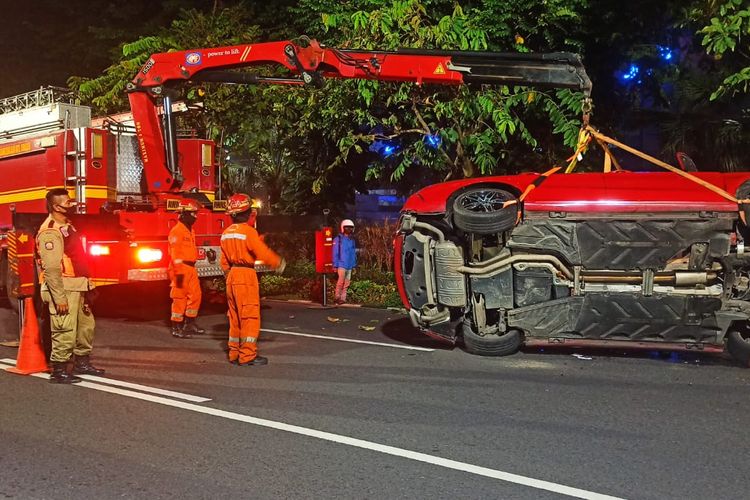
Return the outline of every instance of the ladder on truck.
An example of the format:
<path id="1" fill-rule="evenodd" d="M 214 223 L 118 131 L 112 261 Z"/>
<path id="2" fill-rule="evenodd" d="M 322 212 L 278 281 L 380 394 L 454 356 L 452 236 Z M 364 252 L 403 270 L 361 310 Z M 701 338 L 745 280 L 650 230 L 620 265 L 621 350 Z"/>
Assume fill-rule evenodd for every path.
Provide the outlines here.
<path id="1" fill-rule="evenodd" d="M 33 91 L 6 98 L 0 99 L 0 114 L 27 110 L 36 107 L 48 106 L 56 103 L 63 102 L 71 104 L 75 104 L 75 96 L 73 92 L 67 89 L 58 87 L 47 86 Z"/>
<path id="2" fill-rule="evenodd" d="M 35 110 L 55 107 L 80 109 L 82 106 L 77 105 L 77 96 L 69 89 L 59 87 L 47 86 L 36 90 L 0 99 L 0 141 L 18 139 L 26 136 L 48 132 L 73 130 L 75 139 L 71 145 L 72 149 L 68 149 L 68 143 L 64 144 L 63 154 L 65 159 L 71 158 L 75 160 L 75 174 L 70 176 L 67 167 L 67 161 L 63 161 L 64 170 L 63 175 L 63 186 L 74 186 L 77 202 L 76 211 L 82 213 L 86 211 L 85 172 L 85 157 L 79 145 L 85 140 L 83 127 L 90 126 L 90 109 L 88 113 L 88 123 L 71 123 L 71 112 L 67 108 L 62 115 L 50 120 L 40 118 L 36 120 L 19 120 L 23 115 L 27 116 Z M 14 122 L 20 122 L 20 126 L 14 126 Z"/>

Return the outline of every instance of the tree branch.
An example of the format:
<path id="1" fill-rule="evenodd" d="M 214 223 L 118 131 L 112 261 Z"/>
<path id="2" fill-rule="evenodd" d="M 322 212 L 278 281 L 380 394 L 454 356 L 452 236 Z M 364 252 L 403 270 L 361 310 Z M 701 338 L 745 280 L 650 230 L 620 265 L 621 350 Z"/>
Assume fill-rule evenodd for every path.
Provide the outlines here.
<path id="1" fill-rule="evenodd" d="M 416 101 L 412 98 L 412 109 L 418 121 L 427 132 L 428 135 L 432 135 L 431 130 L 419 111 L 416 105 Z M 439 147 L 438 149 L 442 155 L 448 163 L 453 168 L 456 166 L 454 161 L 447 152 L 445 148 Z"/>

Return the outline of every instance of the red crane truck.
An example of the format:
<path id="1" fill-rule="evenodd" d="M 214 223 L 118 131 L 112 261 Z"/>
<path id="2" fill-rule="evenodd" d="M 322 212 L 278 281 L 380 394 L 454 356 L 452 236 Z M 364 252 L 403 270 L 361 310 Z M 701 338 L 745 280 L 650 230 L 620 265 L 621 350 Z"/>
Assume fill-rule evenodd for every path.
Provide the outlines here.
<path id="1" fill-rule="evenodd" d="M 164 176 L 158 176 L 152 161 L 147 166 L 143 158 L 159 155 L 139 147 L 143 140 L 136 134 L 138 119 L 134 127 L 112 122 L 93 127 L 90 108 L 75 104 L 70 93 L 61 89 L 43 88 L 36 91 L 0 100 L 0 168 L 3 173 L 0 183 L 0 234 L 2 279 L 10 298 L 32 295 L 34 286 L 33 243 L 36 229 L 46 213 L 45 194 L 50 188 L 65 187 L 78 202 L 74 222 L 84 232 L 94 283 L 104 285 L 167 279 L 168 254 L 166 236 L 177 218 L 172 209 L 184 197 L 196 198 L 203 206 L 196 228 L 202 258 L 196 267 L 203 278 L 222 274 L 218 262 L 219 237 L 227 219 L 218 203 L 214 206 L 218 170 L 214 160 L 215 144 L 208 139 L 175 137 L 180 182 L 167 183 Z"/>

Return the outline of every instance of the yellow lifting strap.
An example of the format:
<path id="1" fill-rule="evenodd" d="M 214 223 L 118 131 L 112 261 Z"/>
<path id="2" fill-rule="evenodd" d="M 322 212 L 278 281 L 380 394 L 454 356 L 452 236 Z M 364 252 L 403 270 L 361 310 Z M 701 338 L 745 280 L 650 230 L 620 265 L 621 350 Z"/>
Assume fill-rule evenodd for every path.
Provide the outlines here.
<path id="1" fill-rule="evenodd" d="M 598 132 L 592 126 L 587 126 L 585 130 L 601 144 L 605 145 L 610 144 L 614 145 L 621 149 L 674 173 L 692 181 L 721 196 L 728 200 L 739 204 L 750 203 L 750 199 L 738 200 L 736 197 L 724 190 L 687 172 L 666 163 L 607 136 Z"/>
<path id="2" fill-rule="evenodd" d="M 586 122 L 579 132 L 577 145 L 573 155 L 566 160 L 568 164 L 564 172 L 569 173 L 574 171 L 581 157 L 587 150 L 593 139 L 604 151 L 604 173 L 610 173 L 613 165 L 618 172 L 623 170 L 608 146 L 610 144 L 691 181 L 709 190 L 738 205 L 740 218 L 744 224 L 748 224 L 742 205 L 750 205 L 750 199 L 738 199 L 733 195 L 725 190 L 693 175 L 598 132 L 598 131 Z M 532 190 L 539 186 L 549 176 L 559 171 L 563 167 L 555 167 L 540 175 L 536 180 L 529 184 L 519 198 L 505 202 L 504 207 L 519 203 L 519 220 L 521 215 L 520 205 Z"/>
<path id="3" fill-rule="evenodd" d="M 592 139 L 592 137 L 586 127 L 582 127 L 579 132 L 577 146 L 572 156 L 567 159 L 568 165 L 565 170 L 565 173 L 572 173 L 575 169 L 579 160 L 588 149 L 588 147 Z"/>

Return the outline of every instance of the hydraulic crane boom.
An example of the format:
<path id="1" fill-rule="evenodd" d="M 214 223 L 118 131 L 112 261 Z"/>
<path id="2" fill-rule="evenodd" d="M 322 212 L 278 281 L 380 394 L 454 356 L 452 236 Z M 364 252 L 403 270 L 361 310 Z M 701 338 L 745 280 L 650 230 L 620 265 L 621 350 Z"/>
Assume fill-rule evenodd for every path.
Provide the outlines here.
<path id="1" fill-rule="evenodd" d="M 578 55 L 570 53 L 508 53 L 406 49 L 395 51 L 370 51 L 327 48 L 312 39 L 304 46 L 291 41 L 282 41 L 154 54 L 148 60 L 127 88 L 145 171 L 149 191 L 158 192 L 179 190 L 181 176 L 177 162 L 176 133 L 171 111 L 171 98 L 167 87 L 181 81 L 238 83 L 243 84 L 321 84 L 324 78 L 363 79 L 449 85 L 474 84 L 496 84 L 530 86 L 545 88 L 567 88 L 582 91 L 587 99 L 591 94 L 591 82 Z M 236 70 L 246 66 L 283 66 L 290 72 L 288 77 L 265 76 Z M 165 112 L 163 118 L 159 116 L 159 104 Z"/>

